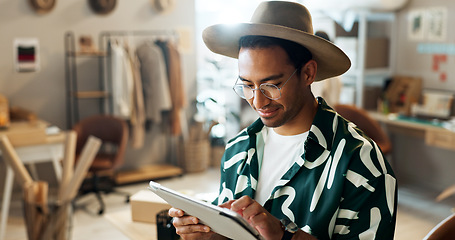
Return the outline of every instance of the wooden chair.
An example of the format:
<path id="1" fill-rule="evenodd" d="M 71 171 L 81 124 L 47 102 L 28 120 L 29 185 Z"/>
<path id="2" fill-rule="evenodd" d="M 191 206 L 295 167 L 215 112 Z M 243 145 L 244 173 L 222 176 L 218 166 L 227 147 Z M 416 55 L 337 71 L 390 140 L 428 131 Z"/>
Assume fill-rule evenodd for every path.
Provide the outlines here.
<path id="1" fill-rule="evenodd" d="M 76 156 L 81 153 L 82 148 L 90 135 L 94 136 L 100 139 L 103 143 L 101 148 L 95 157 L 89 169 L 90 182 L 87 182 L 82 185 L 80 190 L 79 196 L 89 193 L 94 193 L 97 198 L 100 205 L 98 213 L 100 215 L 104 213 L 105 205 L 100 193 L 118 193 L 126 196 L 126 202 L 129 202 L 129 194 L 115 191 L 114 186 L 114 178 L 117 170 L 123 163 L 128 140 L 128 128 L 125 121 L 116 117 L 108 115 L 95 115 L 84 119 L 74 125 L 73 130 L 77 133 L 76 150 Z M 103 184 L 102 180 L 107 180 L 107 183 Z"/>
<path id="2" fill-rule="evenodd" d="M 424 240 L 451 240 L 455 239 L 455 213 L 454 213 L 442 221 L 431 230 L 423 239 Z"/>
<path id="3" fill-rule="evenodd" d="M 334 110 L 340 114 L 344 118 L 354 123 L 369 137 L 376 142 L 384 154 L 386 155 L 391 152 L 392 148 L 391 142 L 388 136 L 377 121 L 370 117 L 366 111 L 357 107 L 353 105 L 342 104 L 338 104 L 334 106 Z"/>

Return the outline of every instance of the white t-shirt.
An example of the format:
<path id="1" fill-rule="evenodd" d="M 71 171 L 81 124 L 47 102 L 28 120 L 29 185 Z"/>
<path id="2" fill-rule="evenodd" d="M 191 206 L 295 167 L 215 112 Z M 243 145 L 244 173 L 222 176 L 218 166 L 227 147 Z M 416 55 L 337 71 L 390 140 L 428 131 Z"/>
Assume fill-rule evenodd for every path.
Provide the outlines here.
<path id="1" fill-rule="evenodd" d="M 269 199 L 273 189 L 277 186 L 281 178 L 294 163 L 294 160 L 302 155 L 304 151 L 303 146 L 306 139 L 309 133 L 308 131 L 304 133 L 296 135 L 288 136 L 278 135 L 272 128 L 268 128 L 267 138 L 265 140 L 263 157 L 259 172 L 259 177 L 255 196 L 255 200 L 262 205 Z"/>

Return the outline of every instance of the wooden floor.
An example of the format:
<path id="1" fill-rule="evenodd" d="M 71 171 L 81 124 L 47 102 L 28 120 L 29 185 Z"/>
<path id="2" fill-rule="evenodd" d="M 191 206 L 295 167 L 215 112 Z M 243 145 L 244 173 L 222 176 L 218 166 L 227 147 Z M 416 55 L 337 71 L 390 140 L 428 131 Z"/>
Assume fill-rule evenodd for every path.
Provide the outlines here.
<path id="1" fill-rule="evenodd" d="M 455 201 L 452 197 L 441 203 L 434 203 L 434 194 L 400 186 L 399 195 L 396 235 L 395 239 L 400 240 L 421 239 L 440 221 L 451 214 Z M 78 203 L 85 205 L 86 210 L 76 210 L 74 214 L 72 232 L 72 240 L 92 240 L 105 239 L 114 240 L 139 239 L 126 234 L 122 230 L 122 224 L 115 224 L 112 220 L 113 217 L 120 217 L 135 228 L 148 230 L 149 224 L 133 223 L 128 219 L 130 206 L 124 202 L 124 198 L 120 196 L 111 194 L 104 197 L 107 207 L 104 216 L 99 216 L 94 213 L 98 210 L 95 197 L 87 196 Z M 175 189 L 186 191 L 187 194 L 218 192 L 218 179 L 219 175 L 218 170 L 211 169 L 203 173 L 193 174 L 189 174 L 176 178 L 160 180 L 160 183 Z M 6 240 L 21 240 L 26 239 L 26 233 L 22 218 L 22 208 L 20 200 L 20 194 L 14 194 L 6 234 Z M 147 182 L 118 187 L 119 189 L 133 194 L 139 191 L 147 188 Z M 150 229 L 149 234 L 141 234 L 140 239 L 156 239 L 156 233 L 155 229 Z"/>

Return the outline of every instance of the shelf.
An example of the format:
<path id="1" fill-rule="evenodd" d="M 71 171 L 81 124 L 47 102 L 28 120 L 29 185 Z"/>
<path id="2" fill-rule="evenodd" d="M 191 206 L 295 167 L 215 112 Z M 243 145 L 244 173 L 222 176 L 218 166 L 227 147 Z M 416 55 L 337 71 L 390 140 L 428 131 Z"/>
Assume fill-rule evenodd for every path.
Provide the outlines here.
<path id="1" fill-rule="evenodd" d="M 77 98 L 82 98 L 86 99 L 93 98 L 107 98 L 109 95 L 109 93 L 105 91 L 80 91 L 78 92 L 77 92 L 73 95 Z"/>
<path id="2" fill-rule="evenodd" d="M 369 21 L 388 21 L 392 22 L 395 20 L 395 16 L 393 12 L 389 12 L 371 11 L 367 10 L 363 12 L 366 14 L 366 20 Z M 356 14 L 355 17 L 355 21 L 359 21 L 360 17 L 358 16 L 361 14 Z"/>
<path id="3" fill-rule="evenodd" d="M 65 47 L 65 62 L 67 106 L 67 128 L 71 129 L 76 123 L 80 121 L 81 112 L 87 113 L 86 109 L 80 107 L 80 101 L 84 102 L 88 100 L 93 104 L 98 106 L 93 106 L 96 110 L 97 113 L 108 113 L 111 95 L 106 82 L 105 81 L 106 73 L 104 67 L 107 58 L 109 54 L 107 50 L 90 48 L 77 48 L 76 38 L 73 32 L 69 31 L 65 33 L 64 45 Z M 79 66 L 86 60 L 91 62 L 89 72 L 86 68 L 81 68 L 91 75 L 82 77 L 78 76 L 80 71 Z M 94 63 L 98 68 L 98 72 L 94 71 L 95 67 Z M 93 78 L 97 81 L 92 82 Z M 81 90 L 81 86 L 85 86 Z"/>
<path id="4" fill-rule="evenodd" d="M 389 76 L 393 73 L 392 72 L 390 68 L 375 68 L 373 69 L 365 69 L 363 73 L 366 77 L 371 76 Z M 348 77 L 355 77 L 359 74 L 361 73 L 359 69 L 349 69 L 344 75 Z"/>
<path id="5" fill-rule="evenodd" d="M 397 30 L 393 21 L 395 18 L 395 13 L 376 13 L 365 11 L 360 11 L 356 13 L 356 18 L 358 22 L 358 26 L 356 58 L 357 68 L 351 70 L 346 73 L 347 76 L 356 78 L 355 83 L 356 91 L 355 102 L 358 107 L 363 107 L 364 100 L 363 92 L 367 77 L 388 77 L 393 74 L 394 58 L 391 56 L 395 47 L 394 42 L 391 38 Z M 366 59 L 368 36 L 368 22 L 375 22 L 377 21 L 386 21 L 389 26 L 390 24 L 390 34 L 384 34 L 390 36 L 390 43 L 388 46 L 388 68 L 368 69 L 366 63 L 367 59 Z"/>
<path id="6" fill-rule="evenodd" d="M 105 52 L 101 52 L 97 51 L 95 52 L 67 52 L 68 56 L 77 57 L 103 57 L 107 56 L 107 53 Z"/>
<path id="7" fill-rule="evenodd" d="M 183 170 L 180 168 L 172 165 L 160 164 L 150 165 L 143 166 L 138 169 L 123 171 L 118 172 L 115 178 L 115 182 L 118 184 L 126 184 L 136 182 L 144 181 L 148 181 L 154 179 L 169 178 L 167 177 L 179 176 L 183 174 Z"/>

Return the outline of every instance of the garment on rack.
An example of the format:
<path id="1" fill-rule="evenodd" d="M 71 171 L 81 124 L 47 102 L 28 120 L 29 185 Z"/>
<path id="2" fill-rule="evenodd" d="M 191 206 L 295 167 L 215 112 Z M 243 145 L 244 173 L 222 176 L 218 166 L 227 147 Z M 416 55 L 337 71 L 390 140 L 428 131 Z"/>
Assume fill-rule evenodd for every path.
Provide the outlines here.
<path id="1" fill-rule="evenodd" d="M 132 70 L 128 55 L 123 47 L 117 42 L 112 42 L 110 46 L 111 46 L 111 64 L 112 88 L 112 101 L 113 115 L 126 119 L 129 119 L 131 115 L 132 100 L 134 83 Z"/>
<path id="2" fill-rule="evenodd" d="M 111 59 L 112 93 L 112 106 L 113 110 L 112 114 L 128 121 L 131 123 L 131 143 L 132 147 L 137 149 L 142 147 L 144 143 L 145 133 L 145 118 L 142 87 L 140 72 L 140 64 L 134 51 L 131 51 L 127 43 L 118 39 L 115 41 L 111 42 Z"/>
<path id="3" fill-rule="evenodd" d="M 144 103 L 143 88 L 141 79 L 140 66 L 140 62 L 137 56 L 134 51 L 130 51 L 126 46 L 127 53 L 129 53 L 130 63 L 131 69 L 132 69 L 134 85 L 132 93 L 133 93 L 133 100 L 131 116 L 130 118 L 132 127 L 131 136 L 131 144 L 133 148 L 137 149 L 142 148 L 144 144 L 145 132 L 145 116 Z"/>
<path id="4" fill-rule="evenodd" d="M 144 100 L 146 119 L 150 120 L 154 123 L 161 123 L 162 119 L 162 112 L 171 110 L 172 108 L 171 94 L 170 92 L 168 76 L 166 68 L 166 63 L 164 59 L 163 54 L 160 48 L 150 41 L 145 41 L 135 50 L 141 65 L 140 72 L 142 81 Z"/>
<path id="5" fill-rule="evenodd" d="M 180 53 L 175 45 L 168 41 L 157 41 L 156 43 L 162 50 L 166 61 L 167 71 L 169 79 L 169 84 L 171 91 L 172 106 L 171 115 L 171 133 L 175 136 L 182 135 L 184 120 L 182 116 L 185 108 L 187 104 L 186 99 L 186 95 L 183 82 L 181 64 Z"/>

